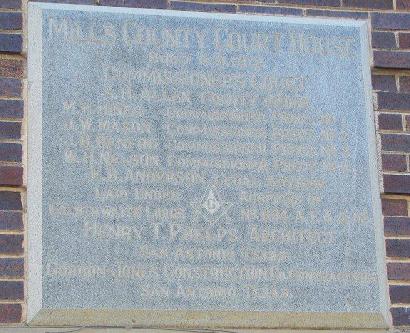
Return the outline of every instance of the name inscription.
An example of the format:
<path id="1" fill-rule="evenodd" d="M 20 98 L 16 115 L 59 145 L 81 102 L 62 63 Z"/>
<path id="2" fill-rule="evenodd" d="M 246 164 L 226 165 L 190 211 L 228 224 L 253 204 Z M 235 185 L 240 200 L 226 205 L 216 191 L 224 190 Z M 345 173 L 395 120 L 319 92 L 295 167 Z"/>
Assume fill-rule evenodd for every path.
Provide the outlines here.
<path id="1" fill-rule="evenodd" d="M 188 18 L 173 19 L 154 16 L 136 16 L 133 20 L 102 17 L 76 19 L 51 12 L 44 15 L 44 64 L 53 69 L 43 74 L 46 120 L 43 125 L 44 173 L 44 247 L 56 250 L 46 252 L 44 259 L 44 289 L 54 290 L 61 281 L 76 281 L 76 286 L 92 303 L 92 293 L 87 287 L 91 281 L 106 293 L 107 287 L 116 289 L 113 304 L 136 308 L 228 309 L 274 311 L 283 309 L 320 311 L 326 309 L 336 296 L 330 292 L 335 284 L 347 292 L 338 296 L 335 311 L 361 310 L 363 305 L 358 294 L 368 301 L 368 290 L 378 283 L 373 254 L 360 249 L 374 247 L 374 237 L 362 237 L 357 247 L 358 235 L 372 233 L 373 213 L 367 197 L 368 177 L 363 171 L 368 163 L 366 133 L 359 124 L 364 121 L 363 102 L 355 92 L 362 84 L 354 65 L 360 45 L 357 35 L 338 32 L 338 26 L 329 26 L 326 34 L 304 25 L 260 22 L 250 28 L 246 21 L 212 22 L 202 19 L 193 27 Z M 75 296 L 50 293 L 47 302 L 58 305 L 63 297 L 65 306 L 79 306 Z M 318 295 L 323 300 L 320 304 L 309 301 Z M 340 83 L 351 82 L 339 91 Z"/>

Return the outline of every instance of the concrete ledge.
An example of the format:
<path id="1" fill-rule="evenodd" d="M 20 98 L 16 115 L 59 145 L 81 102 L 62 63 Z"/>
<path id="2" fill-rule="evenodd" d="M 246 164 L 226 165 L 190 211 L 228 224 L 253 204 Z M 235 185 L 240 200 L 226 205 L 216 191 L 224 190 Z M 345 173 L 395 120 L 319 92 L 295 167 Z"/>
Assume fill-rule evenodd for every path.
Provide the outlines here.
<path id="1" fill-rule="evenodd" d="M 100 327 L 68 327 L 64 328 L 48 327 L 39 328 L 27 327 L 0 327 L 1 333 L 91 333 L 95 332 L 102 333 L 125 333 L 129 332 L 136 333 L 175 333 L 179 332 L 184 333 L 188 332 L 193 333 L 320 333 L 382 333 L 387 332 L 391 333 L 398 332 L 403 332 L 401 331 L 392 329 L 388 331 L 375 329 L 376 330 L 300 330 L 278 329 L 223 329 L 219 330 L 201 329 L 168 329 L 154 328 L 150 329 L 140 328 L 122 328 Z"/>
<path id="2" fill-rule="evenodd" d="M 235 327 L 242 329 L 284 328 L 297 329 L 337 329 L 341 328 L 350 329 L 387 329 L 389 325 L 388 318 L 384 317 L 382 313 L 354 313 L 306 312 L 302 313 L 282 312 L 210 311 L 138 310 L 124 309 L 120 310 L 104 309 L 61 309 L 55 310 L 41 309 L 30 322 L 30 326 L 56 326 L 69 327 L 73 325 L 80 326 L 110 326 L 160 328 L 206 328 L 210 329 Z"/>

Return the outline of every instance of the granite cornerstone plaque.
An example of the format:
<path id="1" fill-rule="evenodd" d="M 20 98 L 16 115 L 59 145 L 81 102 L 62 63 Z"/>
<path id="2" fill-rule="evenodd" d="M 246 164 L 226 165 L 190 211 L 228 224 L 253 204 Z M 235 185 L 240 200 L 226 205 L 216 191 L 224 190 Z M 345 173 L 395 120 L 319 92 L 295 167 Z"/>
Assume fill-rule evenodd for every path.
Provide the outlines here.
<path id="1" fill-rule="evenodd" d="M 105 325 L 167 327 L 300 328 L 387 328 L 388 322 L 384 258 L 369 74 L 367 26 L 365 21 L 332 20 L 228 15 L 29 3 L 29 101 L 28 182 L 29 260 L 28 317 L 33 325 Z"/>

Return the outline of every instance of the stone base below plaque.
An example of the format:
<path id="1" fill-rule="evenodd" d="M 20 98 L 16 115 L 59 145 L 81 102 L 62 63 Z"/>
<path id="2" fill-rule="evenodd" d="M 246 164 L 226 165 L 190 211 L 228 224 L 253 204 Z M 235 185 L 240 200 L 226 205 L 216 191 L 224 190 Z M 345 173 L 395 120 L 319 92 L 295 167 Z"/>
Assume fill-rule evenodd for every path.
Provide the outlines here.
<path id="1" fill-rule="evenodd" d="M 41 309 L 30 321 L 30 326 L 114 326 L 160 328 L 205 328 L 209 329 L 224 328 L 246 329 L 250 328 L 261 329 L 265 328 L 314 329 L 387 329 L 389 320 L 380 313 L 318 313 L 311 312 L 301 313 L 267 312 L 213 311 L 206 312 L 196 311 L 161 311 L 139 310 L 67 309 L 53 310 Z"/>
<path id="2" fill-rule="evenodd" d="M 170 329 L 155 329 L 133 328 L 123 328 L 101 327 L 69 327 L 70 330 L 62 332 L 61 328 L 53 327 L 3 327 L 1 333 L 63 333 L 67 332 L 88 333 L 159 333 L 169 333 Z M 184 333 L 188 332 L 193 333 L 318 333 L 318 330 L 301 330 L 279 329 L 229 329 L 228 331 L 223 329 L 216 330 L 202 329 L 172 329 L 172 332 L 177 333 Z M 383 333 L 387 332 L 386 330 L 376 329 L 370 330 L 320 330 L 320 333 Z M 395 332 L 392 329 L 391 332 Z"/>

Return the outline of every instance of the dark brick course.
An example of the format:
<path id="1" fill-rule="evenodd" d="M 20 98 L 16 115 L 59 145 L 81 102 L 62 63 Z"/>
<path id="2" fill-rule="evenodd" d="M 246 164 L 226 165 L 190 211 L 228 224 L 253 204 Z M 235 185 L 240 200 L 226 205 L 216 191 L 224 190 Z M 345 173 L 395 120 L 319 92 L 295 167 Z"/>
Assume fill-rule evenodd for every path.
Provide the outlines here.
<path id="1" fill-rule="evenodd" d="M 8 34 L 0 33 L 0 52 L 15 53 L 20 53 L 22 50 L 22 42 L 23 40 L 21 34 Z"/>
<path id="2" fill-rule="evenodd" d="M 16 12 L 0 12 L 0 29 L 3 30 L 21 30 L 22 28 L 22 13 Z"/>
<path id="3" fill-rule="evenodd" d="M 115 6 L 120 7 L 125 6 L 124 1 L 125 0 L 100 0 L 99 3 L 99 5 L 108 6 Z"/>
<path id="4" fill-rule="evenodd" d="M 22 258 L 0 258 L 0 278 L 20 278 L 24 277 L 24 259 Z"/>
<path id="5" fill-rule="evenodd" d="M 386 174 L 383 176 L 384 188 L 385 193 L 404 194 L 410 194 L 410 175 L 390 175 Z"/>
<path id="6" fill-rule="evenodd" d="M 0 143 L 0 160 L 2 161 L 15 162 L 21 162 L 22 160 L 22 145 L 17 143 Z"/>
<path id="7" fill-rule="evenodd" d="M 385 236 L 392 236 L 390 237 L 399 236 L 410 236 L 410 217 L 385 217 L 384 220 L 384 226 Z"/>
<path id="8" fill-rule="evenodd" d="M 21 123 L 19 122 L 1 122 L 0 120 L 0 139 L 20 139 L 21 137 Z"/>
<path id="9" fill-rule="evenodd" d="M 402 131 L 403 129 L 402 116 L 399 114 L 385 113 L 383 113 L 378 115 L 378 119 L 379 127 L 380 130 L 393 130 Z"/>
<path id="10" fill-rule="evenodd" d="M 409 93 L 410 91 L 410 76 L 401 76 L 399 79 L 400 92 Z"/>
<path id="11" fill-rule="evenodd" d="M 168 1 L 166 0 L 100 0 L 99 4 L 101 5 L 110 6 L 130 7 L 141 8 L 149 8 L 164 9 L 168 8 Z"/>
<path id="12" fill-rule="evenodd" d="M 0 57 L 0 77 L 22 78 L 24 73 L 24 69 L 25 63 L 23 60 L 17 59 L 1 59 Z"/>
<path id="13" fill-rule="evenodd" d="M 0 304 L 0 323 L 17 323 L 21 321 L 22 315 L 22 308 L 21 304 Z"/>
<path id="14" fill-rule="evenodd" d="M 390 257 L 410 257 L 410 240 L 406 239 L 387 239 L 386 242 L 386 248 L 387 256 Z"/>
<path id="15" fill-rule="evenodd" d="M 372 46 L 373 48 L 386 49 L 391 49 L 396 48 L 396 41 L 395 36 L 393 32 L 383 32 L 377 31 L 372 33 Z"/>
<path id="16" fill-rule="evenodd" d="M 405 30 L 410 29 L 410 14 L 404 13 L 372 13 L 371 18 L 372 28 L 382 30 Z"/>
<path id="17" fill-rule="evenodd" d="M 393 1 L 391 0 L 344 0 L 342 4 L 346 7 L 360 8 L 367 9 L 393 9 Z"/>
<path id="18" fill-rule="evenodd" d="M 407 201 L 401 199 L 397 200 L 393 199 L 382 199 L 382 211 L 383 215 L 388 216 L 408 216 L 408 212 Z"/>
<path id="19" fill-rule="evenodd" d="M 410 263 L 389 263 L 387 264 L 387 268 L 388 276 L 389 280 L 410 280 Z"/>
<path id="20" fill-rule="evenodd" d="M 0 166 L 0 185 L 5 186 L 21 186 L 23 183 L 22 176 L 23 178 L 23 168 L 20 166 Z"/>
<path id="21" fill-rule="evenodd" d="M 148 8 L 165 9 L 168 7 L 168 1 L 166 0 L 124 0 L 124 2 L 125 6 L 130 7 Z"/>
<path id="22" fill-rule="evenodd" d="M 406 152 L 410 152 L 410 135 L 392 134 L 382 134 L 381 136 L 382 146 L 382 150 L 387 151 Z"/>
<path id="23" fill-rule="evenodd" d="M 397 92 L 395 77 L 392 75 L 383 75 L 373 74 L 372 77 L 372 81 L 373 89 L 376 90 L 390 92 Z"/>
<path id="24" fill-rule="evenodd" d="M 398 35 L 399 47 L 402 48 L 410 48 L 410 33 L 399 33 Z"/>
<path id="25" fill-rule="evenodd" d="M 236 5 L 232 4 L 228 4 L 206 3 L 186 2 L 180 1 L 171 1 L 170 6 L 171 4 L 171 9 L 188 11 L 190 10 L 195 11 L 216 12 L 231 13 L 235 13 L 236 11 Z"/>
<path id="26" fill-rule="evenodd" d="M 390 290 L 390 294 L 391 302 L 394 303 L 410 303 L 410 286 L 400 285 L 391 285 L 389 289 Z"/>
<path id="27" fill-rule="evenodd" d="M 22 84 L 20 80 L 12 78 L 0 78 L 0 96 L 7 97 L 20 97 L 22 90 Z"/>
<path id="28" fill-rule="evenodd" d="M 20 210 L 22 209 L 21 196 L 20 192 L 2 191 L 0 193 L 0 210 Z"/>
<path id="29" fill-rule="evenodd" d="M 3 118 L 21 118 L 23 117 L 24 109 L 24 104 L 23 100 L 1 100 L 0 98 L 0 117 Z"/>
<path id="30" fill-rule="evenodd" d="M 407 169 L 406 155 L 390 154 L 382 154 L 382 167 L 383 171 L 390 171 L 405 172 Z"/>
<path id="31" fill-rule="evenodd" d="M 3 300 L 22 300 L 24 297 L 24 286 L 23 282 L 19 281 L 0 281 L 0 299 Z"/>
<path id="32" fill-rule="evenodd" d="M 340 7 L 340 1 L 338 0 L 278 0 L 278 3 L 283 4 L 307 5 L 314 6 L 319 6 L 336 7 Z M 271 3 L 275 2 L 272 0 L 262 0 L 262 2 Z"/>
<path id="33" fill-rule="evenodd" d="M 15 230 L 18 231 L 23 231 L 24 226 L 23 224 L 22 213 L 17 211 L 0 211 L 0 230 L 4 230 L 11 231 Z"/>
<path id="34" fill-rule="evenodd" d="M 341 17 L 357 19 L 366 19 L 368 18 L 368 14 L 364 12 L 341 11 L 331 10 L 308 9 L 307 9 L 305 13 L 309 16 L 316 16 L 337 17 Z"/>
<path id="35" fill-rule="evenodd" d="M 10 255 L 22 255 L 23 253 L 23 235 L 9 234 L 0 234 L 0 253 Z M 0 289 L 1 291 L 1 286 Z"/>
<path id="36" fill-rule="evenodd" d="M 409 308 L 401 307 L 397 307 L 395 308 L 391 308 L 391 312 L 393 321 L 393 325 L 398 326 L 410 326 L 410 306 Z"/>
<path id="37" fill-rule="evenodd" d="M 239 9 L 240 12 L 251 13 L 270 14 L 291 15 L 301 16 L 303 14 L 303 10 L 299 8 L 274 7 L 260 6 L 245 5 L 241 5 L 240 4 Z"/>
<path id="38" fill-rule="evenodd" d="M 92 5 L 96 4 L 96 0 L 28 0 L 31 2 L 42 2 L 53 3 L 72 4 L 79 4 L 88 5 Z"/>
<path id="39" fill-rule="evenodd" d="M 377 94 L 378 100 L 378 107 L 380 111 L 380 109 L 393 110 L 410 110 L 410 94 L 398 93 L 380 92 Z"/>
<path id="40" fill-rule="evenodd" d="M 396 0 L 396 8 L 399 10 L 410 10 L 410 0 Z"/>
<path id="41" fill-rule="evenodd" d="M 406 69 L 410 69 L 410 52 L 398 51 L 374 51 L 374 67 L 385 68 Z"/>
<path id="42" fill-rule="evenodd" d="M 11 9 L 20 9 L 21 7 L 21 0 L 1 0 L 0 3 L 0 8 Z"/>

